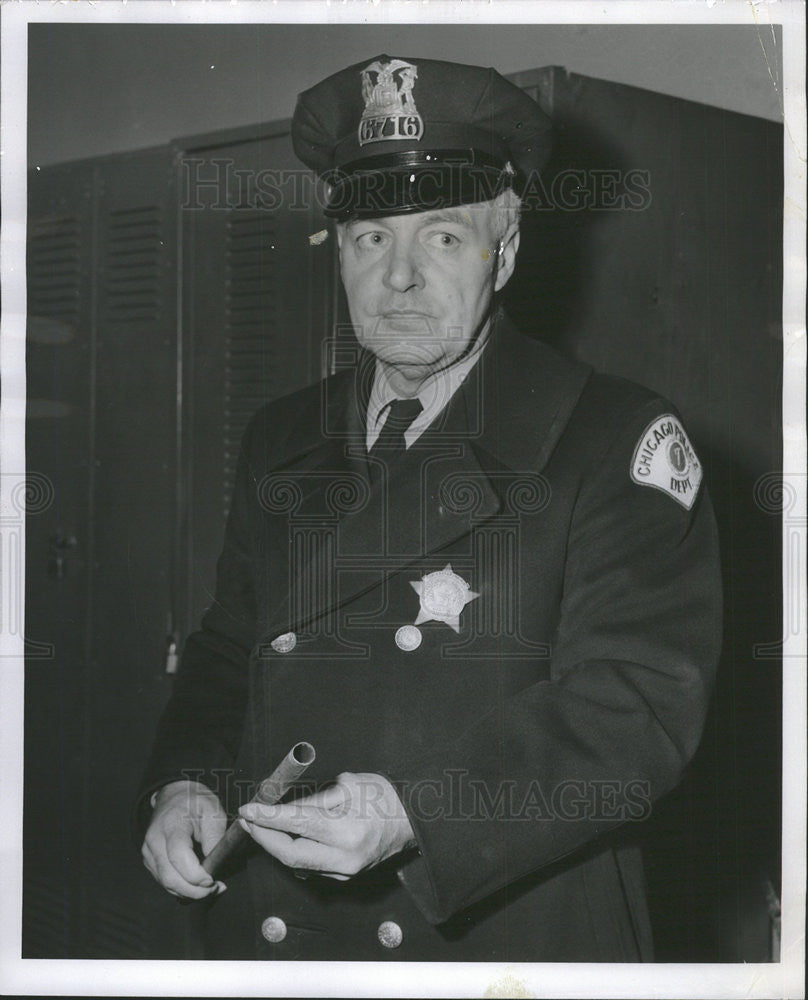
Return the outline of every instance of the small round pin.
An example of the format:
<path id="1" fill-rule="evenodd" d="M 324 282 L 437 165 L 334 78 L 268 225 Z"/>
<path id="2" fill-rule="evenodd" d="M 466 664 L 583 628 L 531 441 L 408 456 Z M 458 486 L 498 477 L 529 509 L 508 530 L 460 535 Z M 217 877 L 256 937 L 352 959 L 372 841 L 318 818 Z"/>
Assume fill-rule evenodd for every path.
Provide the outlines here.
<path id="1" fill-rule="evenodd" d="M 297 643 L 297 638 L 294 632 L 290 632 L 278 636 L 271 641 L 270 645 L 277 653 L 287 653 L 292 651 L 295 647 Z"/>
<path id="2" fill-rule="evenodd" d="M 406 625 L 399 628 L 395 634 L 395 641 L 397 646 L 404 651 L 412 651 L 418 648 L 422 641 L 422 633 L 415 625 Z"/>

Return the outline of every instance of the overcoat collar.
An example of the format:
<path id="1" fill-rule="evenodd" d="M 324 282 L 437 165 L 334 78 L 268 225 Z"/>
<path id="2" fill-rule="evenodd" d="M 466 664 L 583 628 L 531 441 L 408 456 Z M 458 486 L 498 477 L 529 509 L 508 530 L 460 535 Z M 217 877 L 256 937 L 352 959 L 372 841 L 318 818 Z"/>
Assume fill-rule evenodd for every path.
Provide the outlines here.
<path id="1" fill-rule="evenodd" d="M 548 460 L 591 373 L 590 366 L 563 357 L 543 343 L 519 333 L 503 310 L 495 318 L 491 339 L 465 386 L 456 394 L 464 399 L 469 436 L 474 447 L 494 459 L 495 463 L 515 471 L 540 472 Z M 338 453 L 363 451 L 365 440 L 365 414 L 376 361 L 368 351 L 358 351 L 356 363 L 321 382 L 319 395 L 313 392 L 277 450 L 273 468 L 322 466 L 322 458 Z M 443 414 L 443 421 L 459 416 L 456 407 L 453 415 Z M 437 430 L 442 426 L 438 417 Z"/>
<path id="2" fill-rule="evenodd" d="M 440 518 L 423 518 L 425 535 L 410 549 L 395 554 L 377 550 L 368 562 L 380 570 L 379 580 L 440 552 L 500 511 L 502 475 L 539 473 L 547 463 L 591 372 L 588 366 L 566 360 L 545 345 L 519 334 L 504 314 L 497 315 L 491 341 L 463 387 L 455 393 L 445 411 L 412 448 L 455 449 L 451 462 L 451 479 L 461 485 L 473 483 L 477 499 L 473 512 L 443 506 Z M 365 414 L 375 363 L 373 356 L 361 351 L 355 366 L 321 382 L 319 395 L 312 391 L 276 453 L 271 475 L 296 477 L 297 516 L 323 507 L 326 489 L 338 496 L 365 495 L 363 516 L 352 516 L 350 499 L 332 513 L 338 528 L 338 552 L 359 552 L 368 525 L 381 520 L 378 508 L 386 502 L 383 491 L 371 485 L 365 448 Z M 337 595 L 328 587 L 316 588 L 330 597 L 301 616 L 291 608 L 288 595 L 280 602 L 271 618 L 269 636 L 306 627 L 309 622 L 370 588 L 351 581 L 355 574 L 347 573 Z M 318 573 L 319 556 L 315 550 L 300 574 Z M 412 484 L 401 481 L 389 487 L 398 499 Z M 338 481 L 345 480 L 342 494 Z"/>

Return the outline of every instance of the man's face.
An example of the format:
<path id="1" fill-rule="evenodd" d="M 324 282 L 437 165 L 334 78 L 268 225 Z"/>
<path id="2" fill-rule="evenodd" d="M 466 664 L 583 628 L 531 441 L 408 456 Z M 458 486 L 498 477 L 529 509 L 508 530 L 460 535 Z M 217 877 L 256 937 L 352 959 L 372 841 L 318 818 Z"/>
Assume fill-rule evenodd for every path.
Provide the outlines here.
<path id="1" fill-rule="evenodd" d="M 504 286 L 512 271 L 519 237 L 516 224 L 498 240 L 496 233 L 496 214 L 490 202 L 413 214 L 352 221 L 338 227 L 341 269 L 351 317 L 359 342 L 382 360 L 412 378 L 444 367 L 465 351 L 486 318 L 493 292 Z"/>

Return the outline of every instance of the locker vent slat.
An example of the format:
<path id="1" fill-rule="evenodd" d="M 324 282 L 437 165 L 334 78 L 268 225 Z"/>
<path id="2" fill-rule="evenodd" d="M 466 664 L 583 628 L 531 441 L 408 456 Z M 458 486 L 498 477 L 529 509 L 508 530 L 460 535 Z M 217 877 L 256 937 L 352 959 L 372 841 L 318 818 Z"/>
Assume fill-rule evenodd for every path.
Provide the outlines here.
<path id="1" fill-rule="evenodd" d="M 80 222 L 75 216 L 66 215 L 40 218 L 33 220 L 29 228 L 27 272 L 28 276 L 28 312 L 30 316 L 47 317 L 57 319 L 71 326 L 77 325 L 80 308 L 80 271 L 81 229 Z"/>
<path id="2" fill-rule="evenodd" d="M 226 229 L 225 311 L 223 448 L 224 476 L 224 509 L 226 514 L 234 485 L 236 462 L 241 438 L 251 416 L 265 401 L 276 375 L 273 339 L 277 324 L 278 293 L 277 284 L 277 241 L 271 217 L 265 212 L 239 210 L 229 217 Z"/>
<path id="3" fill-rule="evenodd" d="M 155 321 L 160 317 L 162 297 L 161 282 L 164 268 L 163 221 L 161 208 L 150 205 L 107 212 L 105 223 L 104 318 L 112 323 L 146 322 Z"/>

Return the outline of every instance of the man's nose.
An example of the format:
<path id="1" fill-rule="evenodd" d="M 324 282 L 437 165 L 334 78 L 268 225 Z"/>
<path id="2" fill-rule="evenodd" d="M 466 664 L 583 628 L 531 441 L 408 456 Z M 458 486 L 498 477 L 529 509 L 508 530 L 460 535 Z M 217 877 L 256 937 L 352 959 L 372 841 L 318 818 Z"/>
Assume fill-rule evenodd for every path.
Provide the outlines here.
<path id="1" fill-rule="evenodd" d="M 397 292 L 405 292 L 414 287 L 419 289 L 424 287 L 424 281 L 419 261 L 417 257 L 417 250 L 410 241 L 398 240 L 394 242 L 389 256 L 387 269 L 384 276 L 384 284 L 390 289 Z"/>

